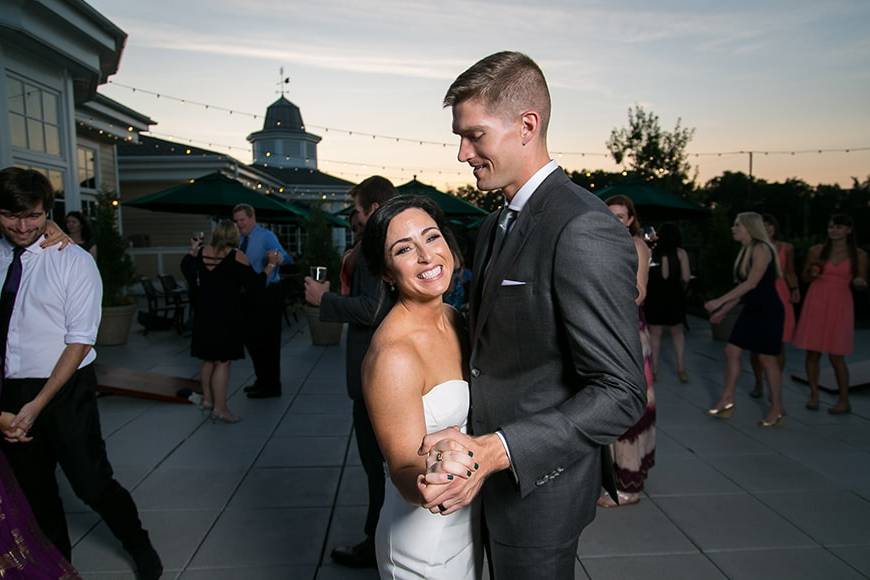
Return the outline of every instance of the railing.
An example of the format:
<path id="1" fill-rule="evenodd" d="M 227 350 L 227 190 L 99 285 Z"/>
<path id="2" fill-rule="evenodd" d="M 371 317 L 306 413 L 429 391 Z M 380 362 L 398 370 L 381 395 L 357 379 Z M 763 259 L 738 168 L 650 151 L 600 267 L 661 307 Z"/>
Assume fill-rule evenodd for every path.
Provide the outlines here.
<path id="1" fill-rule="evenodd" d="M 156 246 L 152 247 L 135 247 L 127 250 L 135 262 L 137 274 L 141 276 L 152 277 L 159 275 L 172 274 L 177 277 L 181 275 L 178 265 L 183 255 L 189 252 L 190 248 L 186 246 Z"/>

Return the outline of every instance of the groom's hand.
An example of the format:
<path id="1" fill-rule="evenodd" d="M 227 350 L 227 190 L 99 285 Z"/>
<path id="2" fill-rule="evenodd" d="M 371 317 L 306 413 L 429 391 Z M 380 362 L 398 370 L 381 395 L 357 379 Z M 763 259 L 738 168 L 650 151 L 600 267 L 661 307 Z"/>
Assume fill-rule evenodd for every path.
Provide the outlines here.
<path id="1" fill-rule="evenodd" d="M 447 449 L 454 453 L 457 448 L 465 448 L 467 456 L 478 466 L 476 470 L 466 468 L 465 478 L 456 478 L 449 485 L 425 486 L 417 485 L 424 500 L 424 507 L 435 513 L 447 515 L 465 507 L 470 504 L 479 492 L 486 478 L 493 473 L 510 468 L 510 463 L 504 447 L 498 435 L 490 434 L 471 438 L 454 428 L 426 435 L 419 451 L 421 455 L 428 454 L 434 449 Z"/>

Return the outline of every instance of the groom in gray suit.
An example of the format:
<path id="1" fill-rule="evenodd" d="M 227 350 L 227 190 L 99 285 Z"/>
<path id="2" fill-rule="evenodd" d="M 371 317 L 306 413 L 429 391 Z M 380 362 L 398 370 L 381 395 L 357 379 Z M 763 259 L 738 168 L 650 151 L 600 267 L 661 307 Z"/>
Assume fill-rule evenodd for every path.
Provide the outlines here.
<path id="1" fill-rule="evenodd" d="M 451 469 L 436 459 L 462 448 L 472 454 L 480 469 L 447 485 L 420 485 L 427 508 L 447 514 L 467 506 L 480 491 L 495 579 L 573 578 L 578 536 L 595 515 L 595 503 L 603 484 L 615 498 L 608 444 L 624 433 L 643 413 L 645 398 L 636 304 L 636 250 L 625 229 L 598 198 L 572 182 L 549 156 L 546 140 L 551 101 L 542 71 L 528 56 L 514 52 L 500 52 L 478 62 L 454 80 L 443 101 L 453 112 L 453 132 L 460 137 L 459 161 L 471 165 L 480 190 L 502 190 L 507 205 L 487 219 L 480 230 L 474 263 L 474 284 L 471 297 L 470 422 L 473 437 L 449 429 L 425 437 L 421 450 L 433 471 Z"/>

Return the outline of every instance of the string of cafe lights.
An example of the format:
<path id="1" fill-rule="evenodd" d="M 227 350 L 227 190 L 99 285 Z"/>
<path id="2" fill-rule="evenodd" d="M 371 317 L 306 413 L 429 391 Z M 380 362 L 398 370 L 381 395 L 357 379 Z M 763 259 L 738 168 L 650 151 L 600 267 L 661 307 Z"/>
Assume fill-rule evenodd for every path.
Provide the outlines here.
<path id="1" fill-rule="evenodd" d="M 377 163 L 373 163 L 346 161 L 318 158 L 318 163 L 326 163 L 355 166 L 363 168 L 379 169 L 384 170 L 392 169 L 403 173 L 432 174 L 452 176 L 464 176 L 468 173 L 459 171 L 447 171 L 434 168 L 426 168 L 403 166 L 384 165 Z M 157 137 L 163 139 L 171 139 L 184 142 L 191 144 L 198 144 L 241 152 L 250 153 L 251 147 L 242 147 L 196 139 L 189 138 L 171 134 L 149 131 L 146 135 Z M 273 157 L 272 152 L 266 152 L 266 157 L 269 158 Z M 284 155 L 286 161 L 292 157 Z M 310 159 L 305 159 L 306 163 Z"/>
<path id="2" fill-rule="evenodd" d="M 788 149 L 749 149 L 725 151 L 699 152 L 687 152 L 688 156 L 697 158 L 702 157 L 718 157 L 754 154 L 767 156 L 772 155 L 788 155 L 792 156 L 808 154 L 847 153 L 870 151 L 870 146 L 855 147 Z M 180 103 L 214 111 L 224 112 L 230 115 L 239 115 L 257 119 L 265 118 L 264 114 L 252 113 L 159 92 L 129 85 L 110 80 L 107 82 L 120 88 Z M 330 132 L 345 134 L 349 136 L 354 136 L 398 142 L 414 143 L 420 145 L 432 145 L 444 148 L 455 147 L 457 143 L 451 143 L 408 137 L 401 137 L 348 129 L 316 125 L 308 125 L 308 127 Z M 609 152 L 577 151 L 551 151 L 553 155 L 559 157 L 597 157 L 606 158 L 611 156 Z M 353 162 L 339 162 L 341 163 L 354 164 Z M 359 163 L 359 165 L 378 165 Z M 232 147 L 241 150 L 244 148 Z"/>
<path id="3" fill-rule="evenodd" d="M 124 89 L 180 103 L 197 107 L 206 110 L 224 112 L 230 115 L 249 117 L 256 120 L 262 119 L 266 115 L 239 110 L 185 98 L 179 97 L 151 90 L 124 84 L 109 79 L 108 83 Z M 353 136 L 370 138 L 374 140 L 380 139 L 387 141 L 413 143 L 421 146 L 426 145 L 441 146 L 442 148 L 455 147 L 456 143 L 452 143 L 416 138 L 393 136 L 348 129 L 308 124 L 307 127 L 322 130 L 326 133 L 332 132 Z M 554 151 L 553 154 L 560 156 L 601 157 L 605 158 L 610 155 L 605 152 L 566 152 Z"/>

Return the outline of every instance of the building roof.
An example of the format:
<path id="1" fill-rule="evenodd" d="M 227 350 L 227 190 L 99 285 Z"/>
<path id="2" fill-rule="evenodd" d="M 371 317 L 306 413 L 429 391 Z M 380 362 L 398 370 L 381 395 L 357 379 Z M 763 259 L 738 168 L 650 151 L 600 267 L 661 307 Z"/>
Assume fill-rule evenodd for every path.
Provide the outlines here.
<path id="1" fill-rule="evenodd" d="M 287 99 L 283 95 L 268 107 L 266 113 L 263 130 L 270 130 L 275 129 L 296 132 L 305 132 L 304 125 L 299 107 Z"/>
<path id="2" fill-rule="evenodd" d="M 352 187 L 354 183 L 322 172 L 316 169 L 310 168 L 294 168 L 276 167 L 259 164 L 250 166 L 259 171 L 266 173 L 290 186 L 298 185 L 303 186 L 330 187 L 348 188 Z"/>
<path id="3" fill-rule="evenodd" d="M 118 144 L 118 155 L 124 157 L 149 156 L 162 157 L 171 156 L 186 157 L 195 156 L 232 159 L 228 155 L 210 150 L 145 135 L 140 135 L 138 143 L 125 142 Z"/>

